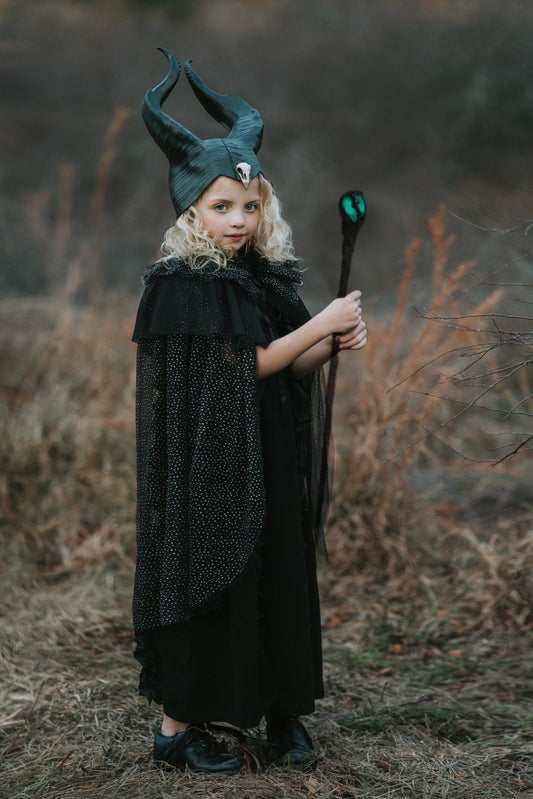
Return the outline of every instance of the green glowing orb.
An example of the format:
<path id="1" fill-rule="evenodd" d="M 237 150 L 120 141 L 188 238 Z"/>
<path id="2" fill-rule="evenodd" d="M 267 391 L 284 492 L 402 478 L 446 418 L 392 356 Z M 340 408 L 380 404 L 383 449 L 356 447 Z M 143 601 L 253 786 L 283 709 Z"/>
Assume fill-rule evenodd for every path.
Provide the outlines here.
<path id="1" fill-rule="evenodd" d="M 340 204 L 343 211 L 349 220 L 354 223 L 365 218 L 366 210 L 366 204 L 362 192 L 358 191 L 351 191 L 346 193 L 341 197 Z"/>

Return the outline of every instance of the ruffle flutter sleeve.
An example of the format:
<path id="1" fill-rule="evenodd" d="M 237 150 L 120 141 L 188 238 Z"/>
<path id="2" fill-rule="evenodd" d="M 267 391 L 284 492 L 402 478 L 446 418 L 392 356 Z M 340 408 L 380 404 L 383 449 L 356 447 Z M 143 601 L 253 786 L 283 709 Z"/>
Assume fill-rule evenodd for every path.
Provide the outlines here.
<path id="1" fill-rule="evenodd" d="M 132 340 L 138 342 L 160 335 L 217 335 L 230 341 L 234 349 L 268 343 L 257 314 L 256 303 L 259 293 L 258 286 L 244 270 L 230 267 L 216 270 L 194 270 L 175 261 L 168 271 L 161 267 L 150 279 L 150 273 L 140 304 Z"/>
<path id="2" fill-rule="evenodd" d="M 262 529 L 265 505 L 257 388 L 255 345 L 266 341 L 254 311 L 251 293 L 239 281 L 175 273 L 154 278 L 146 287 L 139 310 L 134 336 L 138 344 L 137 365 L 137 565 L 133 604 L 135 630 L 147 630 L 182 621 L 213 607 L 219 593 L 233 584 L 251 564 Z"/>

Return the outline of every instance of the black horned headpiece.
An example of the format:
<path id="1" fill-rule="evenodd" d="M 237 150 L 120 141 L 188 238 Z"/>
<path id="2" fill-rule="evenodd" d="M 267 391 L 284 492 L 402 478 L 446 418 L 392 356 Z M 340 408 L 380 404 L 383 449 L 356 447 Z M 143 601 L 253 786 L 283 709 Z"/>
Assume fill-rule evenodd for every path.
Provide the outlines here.
<path id="1" fill-rule="evenodd" d="M 263 130 L 263 123 L 258 111 L 233 94 L 221 95 L 209 89 L 191 67 L 191 62 L 187 61 L 184 68 L 189 82 L 199 101 L 212 117 L 225 127 L 229 132 L 225 138 L 201 140 L 163 111 L 161 106 L 175 86 L 181 71 L 180 64 L 173 54 L 164 48 L 158 48 L 169 60 L 169 70 L 167 76 L 159 85 L 146 93 L 142 108 L 142 114 L 150 134 L 169 160 L 169 185 L 172 202 L 178 216 L 192 204 L 218 176 L 225 176 L 242 181 L 245 188 L 261 170 L 256 154 L 261 146 Z"/>

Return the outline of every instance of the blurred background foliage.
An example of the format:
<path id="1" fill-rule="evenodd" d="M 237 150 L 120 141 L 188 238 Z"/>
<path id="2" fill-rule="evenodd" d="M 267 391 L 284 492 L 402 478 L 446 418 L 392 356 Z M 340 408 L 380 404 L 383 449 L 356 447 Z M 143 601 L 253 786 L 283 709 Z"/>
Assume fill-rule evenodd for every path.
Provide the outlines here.
<path id="1" fill-rule="evenodd" d="M 144 92 L 164 77 L 166 63 L 155 47 L 168 46 L 183 60 L 192 57 L 201 75 L 215 90 L 236 92 L 258 106 L 266 122 L 261 160 L 265 173 L 274 181 L 294 230 L 298 253 L 310 263 L 306 290 L 315 298 L 331 292 L 335 286 L 339 245 L 337 197 L 348 188 L 364 189 L 369 208 L 368 222 L 356 254 L 357 282 L 369 293 L 385 295 L 397 285 L 405 246 L 412 236 L 425 235 L 427 218 L 442 201 L 453 212 L 501 228 L 502 217 L 529 217 L 531 206 L 531 182 L 524 177 L 531 159 L 533 116 L 533 6 L 523 2 L 482 0 L 240 0 L 5 0 L 1 6 L 2 102 L 2 150 L 0 231 L 4 244 L 0 288 L 6 293 L 50 293 L 76 265 L 81 298 L 91 283 L 137 291 L 144 264 L 156 257 L 163 232 L 174 220 L 166 186 L 167 165 L 147 134 L 139 113 Z M 531 268 L 523 231 L 502 237 L 454 221 L 462 253 L 491 265 L 525 255 L 520 269 Z M 167 110 L 203 137 L 223 133 L 202 110 L 184 81 L 167 101 Z M 417 288 L 423 293 L 425 276 L 421 275 Z"/>
<path id="2" fill-rule="evenodd" d="M 102 11 L 105 14 L 116 12 L 123 13 L 130 11 L 142 11 L 148 14 L 160 13 L 165 18 L 171 22 L 186 21 L 199 11 L 204 0 L 114 0 L 77 0 L 77 5 L 86 6 L 98 12 Z"/>

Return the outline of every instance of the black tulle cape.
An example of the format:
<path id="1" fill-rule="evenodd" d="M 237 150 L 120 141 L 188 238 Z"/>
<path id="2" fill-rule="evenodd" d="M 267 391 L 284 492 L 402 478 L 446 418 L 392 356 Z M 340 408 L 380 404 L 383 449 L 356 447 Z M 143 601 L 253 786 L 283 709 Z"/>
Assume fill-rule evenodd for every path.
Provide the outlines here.
<path id="1" fill-rule="evenodd" d="M 302 280 L 295 262 L 274 265 L 255 259 L 232 261 L 224 270 L 206 263 L 202 269 L 193 269 L 178 259 L 157 262 L 144 273 L 145 289 L 140 305 L 133 338 L 137 343 L 137 562 L 133 603 L 134 629 L 147 630 L 185 621 L 216 606 L 218 596 L 242 576 L 252 562 L 264 527 L 265 501 L 260 424 L 261 381 L 257 381 L 255 348 L 303 324 L 310 317 L 294 288 Z M 311 420 L 320 420 L 320 400 L 311 409 L 313 378 L 298 380 L 287 369 L 280 398 L 305 432 L 300 447 L 303 498 L 311 503 L 314 483 L 312 463 L 313 438 Z"/>

